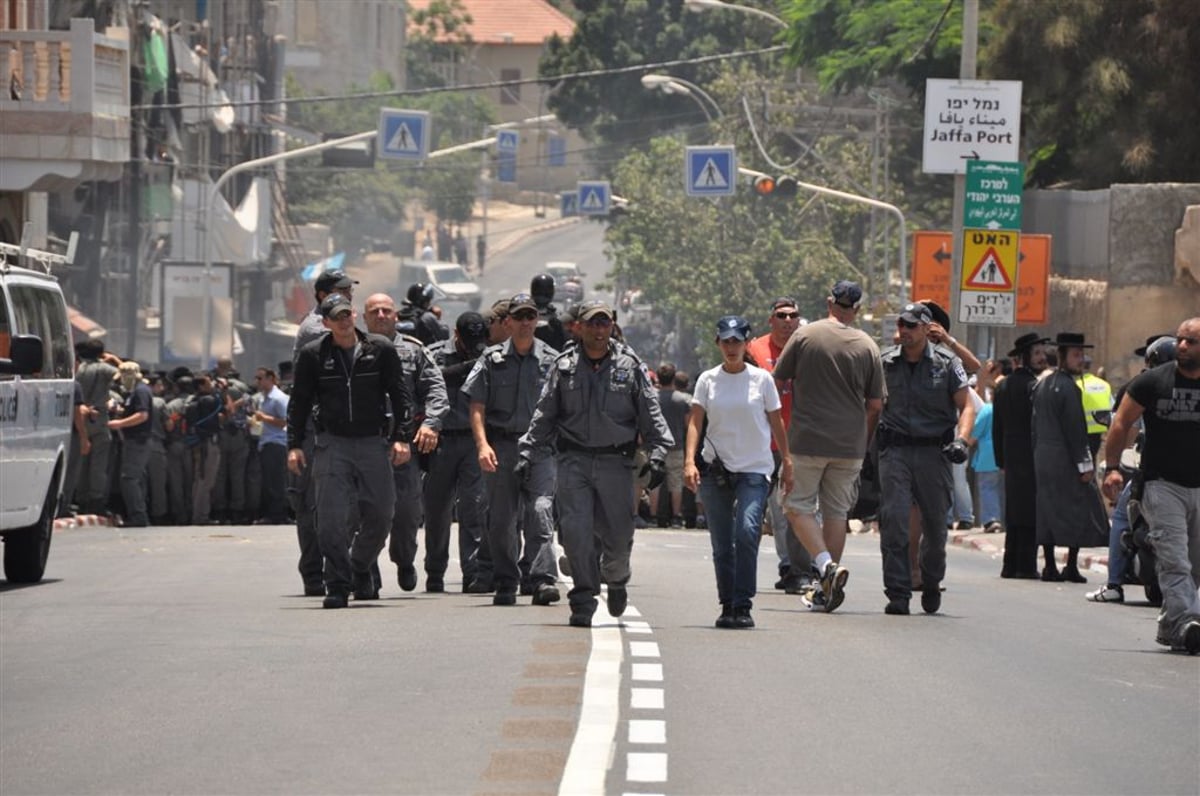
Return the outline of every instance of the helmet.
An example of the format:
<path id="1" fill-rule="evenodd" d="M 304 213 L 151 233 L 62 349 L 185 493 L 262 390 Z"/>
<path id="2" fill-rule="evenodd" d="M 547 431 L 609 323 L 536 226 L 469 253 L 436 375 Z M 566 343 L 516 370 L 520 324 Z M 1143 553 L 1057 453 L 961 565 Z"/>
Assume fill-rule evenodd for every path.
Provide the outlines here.
<path id="1" fill-rule="evenodd" d="M 432 303 L 434 295 L 433 285 L 428 284 L 418 283 L 414 283 L 407 289 L 406 299 L 409 303 L 426 310 Z"/>
<path id="2" fill-rule="evenodd" d="M 1173 337 L 1165 336 L 1157 339 L 1146 349 L 1145 362 L 1148 367 L 1153 367 L 1176 360 L 1177 343 Z"/>
<path id="3" fill-rule="evenodd" d="M 555 293 L 555 281 L 554 277 L 546 273 L 542 273 L 533 277 L 530 286 L 530 293 L 539 307 L 547 305 L 553 300 Z"/>

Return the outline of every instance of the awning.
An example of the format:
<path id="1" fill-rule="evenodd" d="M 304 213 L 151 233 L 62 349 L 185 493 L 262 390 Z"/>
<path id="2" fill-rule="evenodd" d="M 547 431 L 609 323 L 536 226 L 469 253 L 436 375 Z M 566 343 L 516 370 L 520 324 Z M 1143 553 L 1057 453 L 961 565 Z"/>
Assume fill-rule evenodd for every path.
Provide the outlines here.
<path id="1" fill-rule="evenodd" d="M 107 330 L 97 322 L 85 315 L 77 309 L 68 305 L 68 318 L 71 325 L 73 342 L 77 343 L 85 340 L 102 338 L 106 336 Z"/>

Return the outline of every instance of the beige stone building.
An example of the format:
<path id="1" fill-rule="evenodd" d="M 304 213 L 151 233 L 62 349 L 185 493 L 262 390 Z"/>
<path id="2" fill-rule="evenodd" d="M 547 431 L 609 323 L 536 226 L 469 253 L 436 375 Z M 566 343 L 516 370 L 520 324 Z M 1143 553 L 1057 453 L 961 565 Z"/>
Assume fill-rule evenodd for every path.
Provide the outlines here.
<path id="1" fill-rule="evenodd" d="M 547 115 L 548 87 L 531 82 L 518 84 L 513 81 L 531 81 L 537 77 L 539 61 L 548 39 L 555 34 L 569 39 L 575 29 L 573 20 L 542 0 L 461 0 L 463 9 L 472 21 L 466 27 L 469 38 L 461 61 L 433 64 L 447 84 L 462 86 L 504 82 L 510 85 L 479 90 L 492 102 L 500 122 L 515 124 L 521 132 L 516 170 L 517 186 L 520 190 L 554 192 L 573 188 L 584 170 L 584 141 L 577 133 L 553 121 L 519 123 Z M 410 9 L 417 10 L 429 8 L 430 0 L 409 0 Z M 505 186 L 496 185 L 496 192 L 503 195 Z"/>
<path id="2" fill-rule="evenodd" d="M 276 3 L 275 33 L 286 38 L 285 69 L 296 78 L 308 93 L 339 93 L 352 84 L 362 86 L 375 74 L 381 72 L 390 75 L 397 86 L 405 85 L 406 8 L 402 0 L 286 0 Z"/>

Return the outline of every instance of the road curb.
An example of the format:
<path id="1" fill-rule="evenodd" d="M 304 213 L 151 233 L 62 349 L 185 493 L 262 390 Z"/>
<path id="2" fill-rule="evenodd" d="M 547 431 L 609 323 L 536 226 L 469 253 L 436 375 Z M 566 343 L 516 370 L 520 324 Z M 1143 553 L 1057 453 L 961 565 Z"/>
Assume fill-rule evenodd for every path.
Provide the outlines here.
<path id="1" fill-rule="evenodd" d="M 535 225 L 508 233 L 495 244 L 489 246 L 488 253 L 489 257 L 507 250 L 519 244 L 529 237 L 533 235 L 563 227 L 579 222 L 580 217 L 569 217 Z"/>
<path id="2" fill-rule="evenodd" d="M 78 515 L 70 517 L 56 519 L 53 526 L 55 531 L 83 527 L 92 527 L 111 526 L 115 523 L 107 516 L 91 514 L 93 515 Z"/>
<path id="3" fill-rule="evenodd" d="M 978 532 L 968 531 L 950 531 L 949 535 L 951 543 L 974 549 L 995 556 L 1003 556 L 1003 546 L 992 543 L 987 537 Z M 1078 562 L 1080 567 L 1107 576 L 1109 557 L 1107 553 L 1088 553 L 1081 551 Z M 1056 548 L 1056 560 L 1061 564 L 1066 564 L 1067 554 L 1065 548 Z"/>

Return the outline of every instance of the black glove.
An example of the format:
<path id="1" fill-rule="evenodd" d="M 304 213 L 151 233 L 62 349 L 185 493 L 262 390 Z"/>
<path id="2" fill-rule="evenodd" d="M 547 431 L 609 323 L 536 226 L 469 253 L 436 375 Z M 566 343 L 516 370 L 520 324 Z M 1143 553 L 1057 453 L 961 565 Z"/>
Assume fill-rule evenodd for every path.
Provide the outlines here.
<path id="1" fill-rule="evenodd" d="M 961 438 L 956 438 L 941 449 L 943 456 L 949 461 L 954 464 L 958 464 L 965 463 L 969 457 L 969 450 L 966 442 Z"/>
<path id="2" fill-rule="evenodd" d="M 645 477 L 649 474 L 649 479 L 646 486 L 646 490 L 653 490 L 663 483 L 666 474 L 665 469 L 665 462 L 660 459 L 651 459 L 643 467 L 639 474 L 639 477 Z"/>
<path id="3" fill-rule="evenodd" d="M 519 456 L 516 464 L 513 469 L 513 471 L 519 482 L 523 484 L 529 481 L 531 474 L 531 464 L 530 459 L 524 456 Z"/>

